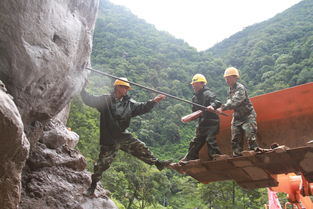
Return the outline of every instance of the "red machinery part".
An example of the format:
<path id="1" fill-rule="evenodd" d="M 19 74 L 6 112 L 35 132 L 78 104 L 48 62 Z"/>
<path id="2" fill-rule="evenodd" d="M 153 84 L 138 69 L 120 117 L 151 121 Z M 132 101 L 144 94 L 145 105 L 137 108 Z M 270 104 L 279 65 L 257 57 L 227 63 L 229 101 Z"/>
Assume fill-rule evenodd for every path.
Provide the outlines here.
<path id="1" fill-rule="evenodd" d="M 273 175 L 273 176 L 279 183 L 277 187 L 271 187 L 270 189 L 273 191 L 278 192 L 282 192 L 287 194 L 287 198 L 289 202 L 289 204 L 293 204 L 297 206 L 297 207 L 301 209 L 303 205 L 306 209 L 310 209 L 313 208 L 313 204 L 309 196 L 313 195 L 313 183 L 309 183 L 303 176 L 294 174 L 295 173 L 288 173 L 290 174 L 285 174 Z"/>

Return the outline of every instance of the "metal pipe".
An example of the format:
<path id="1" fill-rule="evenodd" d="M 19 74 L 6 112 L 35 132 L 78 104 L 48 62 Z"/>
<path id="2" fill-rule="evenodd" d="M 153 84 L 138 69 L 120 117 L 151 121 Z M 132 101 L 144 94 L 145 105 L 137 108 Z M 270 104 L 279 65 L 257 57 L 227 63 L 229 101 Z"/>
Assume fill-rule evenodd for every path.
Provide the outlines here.
<path id="1" fill-rule="evenodd" d="M 192 102 L 175 96 L 169 94 L 164 92 L 147 87 L 144 86 L 140 84 L 138 84 L 134 82 L 124 80 L 119 77 L 100 71 L 87 67 L 88 68 L 85 68 L 89 70 L 105 76 L 121 80 L 122 81 L 127 82 L 135 86 L 137 86 L 150 91 L 157 93 L 162 94 L 166 96 L 183 102 L 194 105 L 195 106 L 199 107 L 203 109 L 206 109 L 206 107 L 202 105 L 195 103 Z M 220 113 L 216 111 L 213 111 L 217 114 L 220 114 L 225 116 L 229 116 L 228 115 L 224 113 Z"/>

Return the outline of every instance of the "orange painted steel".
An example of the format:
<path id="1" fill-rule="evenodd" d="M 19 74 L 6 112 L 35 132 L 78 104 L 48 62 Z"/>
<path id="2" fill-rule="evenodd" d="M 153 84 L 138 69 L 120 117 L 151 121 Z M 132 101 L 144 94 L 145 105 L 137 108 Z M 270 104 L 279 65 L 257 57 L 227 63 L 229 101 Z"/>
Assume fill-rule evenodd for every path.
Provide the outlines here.
<path id="1" fill-rule="evenodd" d="M 302 208 L 303 205 L 305 209 L 309 209 L 313 208 L 313 204 L 309 196 L 312 196 L 313 192 L 313 184 L 306 181 L 306 180 L 303 176 L 297 175 L 293 173 L 288 173 L 290 174 L 285 174 L 273 175 L 273 176 L 277 181 L 279 183 L 277 187 L 271 187 L 270 189 L 273 191 L 286 193 L 287 194 L 287 198 L 289 202 L 288 204 L 294 205 L 298 207 L 298 208 Z"/>
<path id="2" fill-rule="evenodd" d="M 306 142 L 313 140 L 313 82 L 254 97 L 251 100 L 257 113 L 258 133 L 258 144 L 264 148 L 269 148 L 271 144 L 275 142 L 281 145 L 274 149 L 269 149 L 263 153 L 248 154 L 240 157 L 209 161 L 208 156 L 207 146 L 203 146 L 199 154 L 199 160 L 190 161 L 187 165 L 182 166 L 177 163 L 171 167 L 181 173 L 187 174 L 203 183 L 233 179 L 242 187 L 248 189 L 267 187 L 271 187 L 276 191 L 287 192 L 290 203 L 299 208 L 303 205 L 307 205 L 307 208 L 313 208 L 312 202 L 308 196 L 312 196 L 313 192 L 313 171 L 312 167 L 313 157 L 313 145 Z M 221 121 L 221 128 L 217 138 L 219 146 L 223 153 L 231 155 L 230 129 L 231 123 L 231 117 L 220 117 Z M 283 174 L 294 172 L 303 176 L 298 176 L 291 174 L 284 176 Z M 225 113 L 231 113 L 229 110 Z"/>
<path id="3" fill-rule="evenodd" d="M 258 144 L 263 147 L 268 147 L 275 142 L 291 147 L 297 147 L 305 145 L 309 141 L 313 139 L 313 82 L 305 84 L 277 91 L 250 98 L 257 113 L 258 133 Z M 218 136 L 218 142 L 225 153 L 231 153 L 230 144 L 230 131 L 231 117 L 221 117 L 220 129 L 220 133 Z M 226 113 L 231 114 L 231 111 L 226 111 Z"/>

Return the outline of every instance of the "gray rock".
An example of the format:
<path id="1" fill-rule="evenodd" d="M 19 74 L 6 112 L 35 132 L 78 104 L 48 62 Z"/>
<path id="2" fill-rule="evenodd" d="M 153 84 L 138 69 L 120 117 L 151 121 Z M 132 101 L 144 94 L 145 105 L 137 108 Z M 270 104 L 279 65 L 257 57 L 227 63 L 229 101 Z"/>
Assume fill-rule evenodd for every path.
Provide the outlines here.
<path id="1" fill-rule="evenodd" d="M 74 171 L 71 169 L 64 166 L 55 166 L 51 167 L 44 167 L 40 169 L 32 170 L 27 168 L 23 177 L 23 186 L 22 201 L 20 205 L 21 209 L 117 209 L 113 201 L 109 199 L 106 191 L 98 186 L 96 193 L 98 197 L 87 197 L 82 194 L 87 190 L 90 183 L 90 175 L 88 172 Z"/>
<path id="2" fill-rule="evenodd" d="M 0 28 L 0 79 L 5 83 L 10 94 L 15 98 L 15 102 L 18 107 L 26 129 L 34 121 L 42 121 L 47 120 L 57 115 L 70 101 L 80 90 L 86 78 L 87 72 L 83 71 L 89 62 L 91 50 L 91 44 L 94 26 L 99 0 L 70 0 L 58 1 L 44 0 L 40 1 L 34 0 L 13 1 L 9 0 L 0 0 L 0 17 L 1 21 Z"/>
<path id="3" fill-rule="evenodd" d="M 21 177 L 22 169 L 28 156 L 29 148 L 29 143 L 23 131 L 24 127 L 18 110 L 10 96 L 5 93 L 1 88 L 0 91 L 0 157 L 0 208 L 7 209 L 13 209 L 17 208 L 20 200 L 21 182 Z"/>
<path id="4" fill-rule="evenodd" d="M 84 209 L 99 208 L 112 209 L 116 209 L 116 207 L 113 201 L 112 200 L 103 198 L 96 202 L 88 198 L 84 198 L 81 202 L 80 205 L 75 208 L 76 209 Z"/>
<path id="5" fill-rule="evenodd" d="M 63 109 L 63 110 L 56 115 L 53 119 L 61 122 L 64 124 L 67 124 L 67 120 L 69 115 L 70 109 L 70 104 L 67 104 Z"/>
<path id="6" fill-rule="evenodd" d="M 7 92 L 7 90 L 4 83 L 0 80 L 0 89 L 5 92 Z"/>
<path id="7" fill-rule="evenodd" d="M 77 151 L 69 148 L 66 146 L 59 147 L 58 149 L 51 149 L 47 148 L 44 144 L 38 143 L 32 150 L 28 161 L 27 162 L 29 166 L 30 166 L 32 170 L 36 170 L 45 167 L 61 166 L 65 166 L 74 170 L 79 171 L 83 171 L 86 167 L 86 161 L 84 157 Z"/>
<path id="8" fill-rule="evenodd" d="M 77 137 L 73 132 L 69 132 L 62 123 L 66 122 L 69 104 L 72 98 L 79 93 L 87 77 L 87 73 L 84 69 L 90 63 L 91 43 L 99 1 L 100 0 L 64 0 L 60 1 L 50 0 L 24 0 L 18 1 L 0 0 L 0 80 L 4 81 L 0 85 L 0 184 L 0 208 L 11 209 L 16 208 L 25 209 L 30 209 L 95 208 L 116 208 L 113 202 L 109 200 L 104 189 L 98 186 L 97 190 L 98 198 L 90 198 L 82 195 L 90 183 L 90 174 L 86 170 L 86 161 L 81 154 L 73 149 L 77 142 Z M 30 148 L 31 151 L 25 167 L 25 162 Z M 15 104 L 6 92 L 13 96 Z M 21 189 L 21 172 L 23 167 L 22 184 Z"/>
<path id="9" fill-rule="evenodd" d="M 31 151 L 27 162 L 27 166 L 24 170 L 23 175 L 23 188 L 20 208 L 25 209 L 66 209 L 85 209 L 90 208 L 97 209 L 104 208 L 113 209 L 117 208 L 112 200 L 109 199 L 107 191 L 100 186 L 97 187 L 96 193 L 97 197 L 88 197 L 83 195 L 91 183 L 90 173 L 85 170 L 87 165 L 85 158 L 78 151 L 71 148 L 66 143 L 55 148 L 49 148 L 44 144 L 38 141 Z M 58 130 L 62 136 L 62 130 L 65 129 L 63 124 L 57 121 L 51 121 L 43 127 L 43 131 L 51 133 L 54 130 Z"/>
<path id="10" fill-rule="evenodd" d="M 62 124 L 64 123 L 58 122 L 58 125 L 55 126 L 54 129 L 46 131 L 44 131 L 42 136 L 40 139 L 40 141 L 46 145 L 47 145 L 48 148 L 55 149 L 60 147 L 64 145 L 67 145 L 68 147 L 73 149 L 77 144 L 79 140 L 79 135 L 74 132 L 71 131 Z"/>

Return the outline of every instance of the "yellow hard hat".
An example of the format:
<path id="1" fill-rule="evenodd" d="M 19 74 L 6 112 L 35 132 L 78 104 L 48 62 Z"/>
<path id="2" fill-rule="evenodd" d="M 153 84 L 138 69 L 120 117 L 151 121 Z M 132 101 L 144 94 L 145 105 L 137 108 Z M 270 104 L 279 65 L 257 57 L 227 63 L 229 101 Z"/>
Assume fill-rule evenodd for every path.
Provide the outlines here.
<path id="1" fill-rule="evenodd" d="M 207 84 L 207 81 L 205 77 L 201 74 L 195 74 L 192 79 L 191 84 L 193 84 L 199 82 L 205 82 L 203 83 Z"/>
<path id="2" fill-rule="evenodd" d="M 131 88 L 131 87 L 129 83 L 125 81 L 128 81 L 128 79 L 124 77 L 120 77 L 119 79 L 115 80 L 115 81 L 113 85 L 114 86 L 125 86 L 129 88 L 130 90 Z M 121 79 L 123 80 L 120 80 Z"/>
<path id="3" fill-rule="evenodd" d="M 229 76 L 236 75 L 239 79 L 240 75 L 239 77 L 239 71 L 234 67 L 229 67 L 225 70 L 224 74 L 224 78 Z"/>

